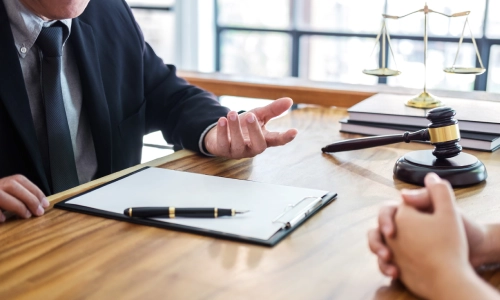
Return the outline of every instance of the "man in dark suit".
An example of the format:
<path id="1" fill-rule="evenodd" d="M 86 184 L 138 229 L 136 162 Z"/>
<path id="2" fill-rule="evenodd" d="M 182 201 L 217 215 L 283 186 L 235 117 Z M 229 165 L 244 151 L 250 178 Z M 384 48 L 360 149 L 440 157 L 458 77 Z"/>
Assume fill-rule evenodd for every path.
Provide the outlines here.
<path id="1" fill-rule="evenodd" d="M 221 106 L 211 94 L 193 86 L 176 76 L 174 66 L 164 64 L 147 44 L 126 3 L 121 0 L 0 0 L 0 209 L 11 211 L 24 218 L 42 215 L 49 204 L 44 197 L 140 163 L 143 135 L 160 129 L 167 141 L 203 154 L 233 158 L 251 157 L 264 151 L 267 147 L 283 145 L 293 140 L 297 132 L 294 128 L 282 133 L 266 131 L 265 123 L 289 109 L 293 101 L 287 98 L 279 99 L 267 106 L 240 115 Z M 0 222 L 5 221 L 5 215 L 0 211 Z"/>

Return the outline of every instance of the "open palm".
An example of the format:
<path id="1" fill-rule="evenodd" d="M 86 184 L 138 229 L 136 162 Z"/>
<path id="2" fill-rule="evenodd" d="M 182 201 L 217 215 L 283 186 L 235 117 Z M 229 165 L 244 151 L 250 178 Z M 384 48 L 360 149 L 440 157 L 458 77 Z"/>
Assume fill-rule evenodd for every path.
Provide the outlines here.
<path id="1" fill-rule="evenodd" d="M 267 147 L 279 146 L 283 145 L 293 140 L 297 134 L 297 129 L 290 129 L 284 132 L 272 132 L 267 130 L 265 126 L 271 119 L 280 115 L 291 107 L 293 101 L 289 98 L 281 98 L 266 106 L 257 108 L 240 115 L 233 111 L 229 112 L 227 117 L 221 117 L 218 121 L 217 125 L 207 133 L 204 143 L 208 152 L 214 155 L 231 158 L 239 158 L 252 157 L 263 152 Z"/>

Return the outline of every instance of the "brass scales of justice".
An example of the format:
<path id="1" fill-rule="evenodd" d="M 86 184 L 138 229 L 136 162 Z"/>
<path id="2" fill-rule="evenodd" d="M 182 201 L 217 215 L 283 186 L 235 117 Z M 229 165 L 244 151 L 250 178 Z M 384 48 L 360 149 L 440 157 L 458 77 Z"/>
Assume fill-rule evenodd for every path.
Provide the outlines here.
<path id="1" fill-rule="evenodd" d="M 362 73 L 379 77 L 396 76 L 401 74 L 400 70 L 391 69 L 386 66 L 386 38 L 390 52 L 397 68 L 396 62 L 391 44 L 390 36 L 387 29 L 386 23 L 386 19 L 400 19 L 416 13 L 423 12 L 424 16 L 424 81 L 423 92 L 406 102 L 407 106 L 426 109 L 442 106 L 443 104 L 439 99 L 427 92 L 427 57 L 428 35 L 427 31 L 428 27 L 428 17 L 429 13 L 435 13 L 450 18 L 465 17 L 464 24 L 460 38 L 453 66 L 444 68 L 444 72 L 454 74 L 469 74 L 478 75 L 483 74 L 486 70 L 483 65 L 478 48 L 471 29 L 468 19 L 470 11 L 455 13 L 450 15 L 435 11 L 431 9 L 425 4 L 424 8 L 407 14 L 402 16 L 394 16 L 382 14 L 383 20 L 381 29 L 376 38 L 375 45 L 372 50 L 370 56 L 371 57 L 377 45 L 382 37 L 382 63 L 380 67 L 376 69 L 365 69 Z M 474 67 L 462 67 L 456 66 L 456 64 L 464 37 L 466 27 L 469 28 L 471 39 L 475 49 L 477 58 L 480 64 L 480 68 Z"/>

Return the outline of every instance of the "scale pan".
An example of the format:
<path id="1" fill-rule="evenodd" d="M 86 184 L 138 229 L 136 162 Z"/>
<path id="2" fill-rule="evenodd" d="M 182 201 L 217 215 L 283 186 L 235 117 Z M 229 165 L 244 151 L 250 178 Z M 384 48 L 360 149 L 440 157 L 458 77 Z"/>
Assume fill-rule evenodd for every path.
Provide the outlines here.
<path id="1" fill-rule="evenodd" d="M 483 74 L 486 70 L 485 68 L 481 68 L 469 67 L 471 68 L 465 67 L 452 67 L 450 68 L 444 68 L 444 72 L 454 74 L 469 74 L 478 75 Z"/>
<path id="2" fill-rule="evenodd" d="M 396 76 L 401 74 L 401 71 L 389 69 L 387 68 L 379 68 L 377 69 L 372 69 L 366 70 L 368 69 L 363 70 L 363 73 L 369 75 L 377 76 L 382 77 L 392 76 Z"/>

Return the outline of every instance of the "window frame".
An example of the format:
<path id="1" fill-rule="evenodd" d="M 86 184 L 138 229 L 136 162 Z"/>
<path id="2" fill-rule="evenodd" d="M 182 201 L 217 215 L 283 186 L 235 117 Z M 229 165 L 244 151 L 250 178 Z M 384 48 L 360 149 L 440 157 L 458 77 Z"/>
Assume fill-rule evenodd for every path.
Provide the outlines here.
<path id="1" fill-rule="evenodd" d="M 219 0 L 214 0 L 215 44 L 215 72 L 221 72 L 221 36 L 224 31 L 240 31 L 270 33 L 282 33 L 287 34 L 291 37 L 292 41 L 290 68 L 292 77 L 299 77 L 300 53 L 300 39 L 304 36 L 320 36 L 343 37 L 376 38 L 376 34 L 353 33 L 349 33 L 334 31 L 315 31 L 296 29 L 298 28 L 295 16 L 297 12 L 298 2 L 294 0 L 289 0 L 291 12 L 291 29 L 277 29 L 242 26 L 228 26 L 220 25 L 218 21 L 219 13 Z M 474 83 L 474 90 L 482 91 L 486 91 L 487 87 L 488 75 L 491 47 L 494 45 L 500 45 L 500 39 L 488 38 L 486 35 L 486 29 L 488 16 L 489 0 L 485 0 L 485 10 L 481 38 L 475 38 L 481 58 L 486 70 L 482 75 L 476 77 Z M 391 34 L 391 40 L 399 40 L 404 39 L 418 41 L 422 41 L 424 37 L 418 36 L 395 34 Z M 457 42 L 457 37 L 452 37 L 428 36 L 428 42 Z M 387 84 L 387 77 L 378 77 L 378 84 Z M 464 38 L 462 43 L 468 43 L 472 45 L 472 38 Z M 382 61 L 382 54 L 379 50 L 379 65 Z M 387 0 L 385 0 L 384 13 L 387 13 Z M 476 56 L 476 67 L 481 67 L 478 59 Z M 386 51 L 386 62 L 389 58 L 389 51 Z"/>

